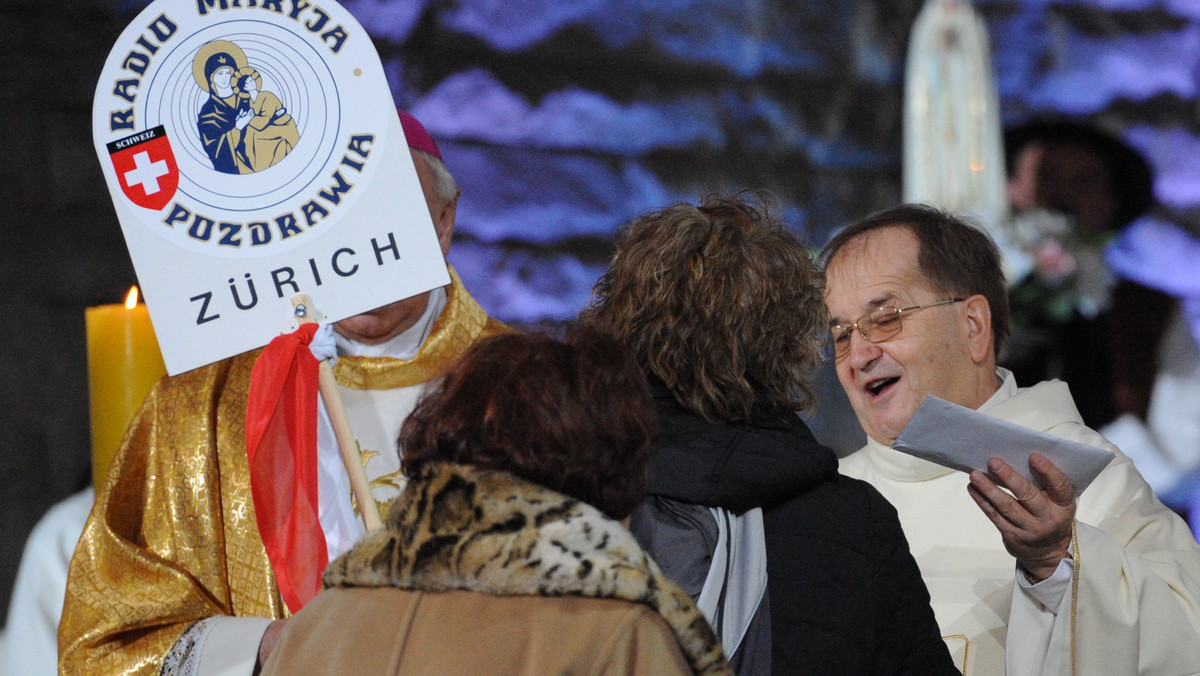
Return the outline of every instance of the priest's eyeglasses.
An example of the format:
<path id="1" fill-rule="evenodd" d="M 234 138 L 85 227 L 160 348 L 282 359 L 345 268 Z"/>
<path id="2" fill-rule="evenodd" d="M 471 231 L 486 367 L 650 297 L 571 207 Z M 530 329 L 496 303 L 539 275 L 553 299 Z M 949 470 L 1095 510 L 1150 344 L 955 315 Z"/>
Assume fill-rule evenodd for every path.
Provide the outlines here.
<path id="1" fill-rule="evenodd" d="M 852 324 L 830 324 L 830 331 L 823 352 L 826 359 L 832 358 L 838 362 L 850 352 L 851 334 L 856 329 L 864 339 L 872 343 L 879 343 L 890 339 L 900 333 L 903 327 L 902 316 L 906 313 L 911 313 L 917 310 L 962 302 L 965 298 L 951 298 L 932 303 L 899 308 L 888 306 L 880 307 L 860 317 Z"/>

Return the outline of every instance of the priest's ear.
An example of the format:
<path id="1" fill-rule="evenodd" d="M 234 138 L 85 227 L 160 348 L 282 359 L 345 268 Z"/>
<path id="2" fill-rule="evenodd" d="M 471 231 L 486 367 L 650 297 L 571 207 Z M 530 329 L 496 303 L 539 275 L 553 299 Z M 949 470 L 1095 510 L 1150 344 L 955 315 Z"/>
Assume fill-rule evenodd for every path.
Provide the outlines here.
<path id="1" fill-rule="evenodd" d="M 440 160 L 422 150 L 410 148 L 416 171 L 435 229 L 443 256 L 448 254 L 453 234 L 457 205 L 461 190 Z"/>
<path id="2" fill-rule="evenodd" d="M 448 255 L 453 234 L 458 200 L 462 191 L 456 188 L 454 198 L 443 202 L 435 214 L 431 212 L 440 247 L 444 257 Z"/>
<path id="3" fill-rule="evenodd" d="M 986 297 L 980 294 L 969 296 L 964 302 L 964 314 L 967 324 L 967 337 L 972 360 L 978 365 L 990 360 L 994 363 L 994 335 L 992 325 L 991 309 Z"/>

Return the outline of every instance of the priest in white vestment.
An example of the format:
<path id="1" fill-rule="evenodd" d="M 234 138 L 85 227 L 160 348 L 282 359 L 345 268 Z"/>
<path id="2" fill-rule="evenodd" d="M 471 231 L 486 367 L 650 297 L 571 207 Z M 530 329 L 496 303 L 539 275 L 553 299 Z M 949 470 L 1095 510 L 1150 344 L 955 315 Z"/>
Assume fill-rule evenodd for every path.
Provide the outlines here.
<path id="1" fill-rule="evenodd" d="M 950 215 L 925 206 L 902 205 L 842 230 L 821 253 L 837 374 L 869 439 L 866 447 L 842 460 L 842 473 L 871 482 L 895 506 L 926 583 L 942 633 L 964 674 L 1023 676 L 1037 674 L 1200 674 L 1200 547 L 1182 519 L 1161 504 L 1129 459 L 1081 421 L 1066 383 L 1051 381 L 1020 388 L 1009 372 L 996 367 L 996 357 L 1009 331 L 1006 295 L 998 250 L 987 235 Z M 989 472 L 966 475 L 889 448 L 928 394 L 1025 427 L 1103 448 L 1117 456 L 1082 495 L 1076 495 L 1065 475 L 1042 455 L 1032 452 L 1028 465 L 1043 487 L 1026 480 L 997 457 L 989 462 Z"/>

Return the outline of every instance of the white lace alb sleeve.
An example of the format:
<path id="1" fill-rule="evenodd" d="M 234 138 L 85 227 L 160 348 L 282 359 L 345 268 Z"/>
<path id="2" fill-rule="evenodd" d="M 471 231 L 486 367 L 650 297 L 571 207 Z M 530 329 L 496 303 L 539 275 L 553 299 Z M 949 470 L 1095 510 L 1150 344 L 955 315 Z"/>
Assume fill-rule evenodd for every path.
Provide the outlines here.
<path id="1" fill-rule="evenodd" d="M 186 630 L 167 655 L 160 674 L 164 676 L 251 676 L 257 660 L 258 650 L 262 637 L 272 620 L 267 618 L 216 616 L 198 621 Z"/>

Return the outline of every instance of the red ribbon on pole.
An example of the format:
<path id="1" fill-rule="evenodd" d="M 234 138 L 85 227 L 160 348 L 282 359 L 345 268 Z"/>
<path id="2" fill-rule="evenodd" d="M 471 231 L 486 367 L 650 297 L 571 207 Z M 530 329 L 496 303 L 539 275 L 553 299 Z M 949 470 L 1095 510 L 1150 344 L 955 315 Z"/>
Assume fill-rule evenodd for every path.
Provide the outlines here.
<path id="1" fill-rule="evenodd" d="M 317 323 L 308 323 L 292 333 L 279 336 L 271 341 L 256 362 L 252 370 L 246 417 L 246 440 L 252 492 L 258 526 L 276 576 L 281 596 L 292 613 L 297 612 L 320 591 L 322 574 L 328 563 L 327 547 L 319 519 L 318 475 L 317 470 L 318 362 L 308 347 L 318 327 Z"/>

